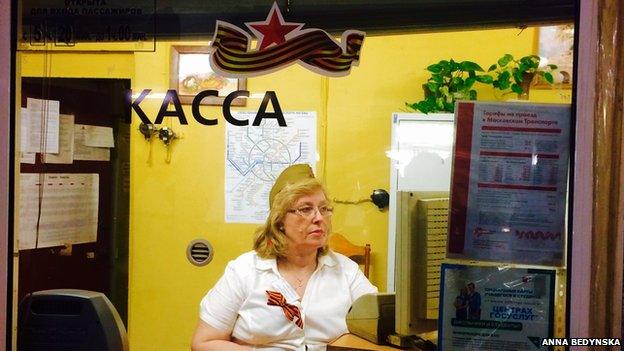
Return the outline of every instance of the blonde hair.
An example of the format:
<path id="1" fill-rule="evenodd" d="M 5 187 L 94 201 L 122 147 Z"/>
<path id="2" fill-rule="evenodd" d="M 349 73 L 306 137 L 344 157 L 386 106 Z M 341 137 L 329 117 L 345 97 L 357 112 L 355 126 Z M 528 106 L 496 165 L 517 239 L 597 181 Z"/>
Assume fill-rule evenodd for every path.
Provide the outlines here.
<path id="1" fill-rule="evenodd" d="M 285 232 L 280 227 L 285 216 L 297 200 L 303 196 L 311 194 L 319 190 L 321 190 L 329 201 L 326 189 L 316 178 L 309 178 L 292 184 L 288 184 L 280 191 L 275 196 L 265 224 L 260 227 L 256 230 L 253 247 L 259 256 L 266 259 L 272 258 L 285 257 L 288 249 Z M 318 250 L 318 256 L 325 255 L 328 251 L 327 244 Z M 331 222 L 328 221 L 328 233 L 331 232 Z"/>

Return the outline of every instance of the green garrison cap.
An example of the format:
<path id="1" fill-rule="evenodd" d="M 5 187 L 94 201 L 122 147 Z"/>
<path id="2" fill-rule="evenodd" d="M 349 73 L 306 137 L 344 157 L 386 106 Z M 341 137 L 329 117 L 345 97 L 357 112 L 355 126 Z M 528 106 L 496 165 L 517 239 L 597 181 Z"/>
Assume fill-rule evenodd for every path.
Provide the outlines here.
<path id="1" fill-rule="evenodd" d="M 269 203 L 271 209 L 276 195 L 285 187 L 290 184 L 294 184 L 305 179 L 314 178 L 314 174 L 311 167 L 307 164 L 294 164 L 284 169 L 280 175 L 277 178 L 270 192 L 269 197 Z"/>

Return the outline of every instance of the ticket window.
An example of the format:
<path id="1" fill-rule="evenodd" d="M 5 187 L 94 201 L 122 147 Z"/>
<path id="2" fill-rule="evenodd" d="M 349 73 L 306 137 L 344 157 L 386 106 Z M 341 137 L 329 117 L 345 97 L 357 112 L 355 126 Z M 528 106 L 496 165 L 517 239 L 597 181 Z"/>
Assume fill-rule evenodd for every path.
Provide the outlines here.
<path id="1" fill-rule="evenodd" d="M 15 197 L 38 174 L 95 174 L 97 201 L 90 200 L 97 210 L 97 225 L 75 231 L 91 234 L 45 241 L 43 209 L 52 208 L 40 192 L 30 191 L 39 210 L 31 217 L 18 216 L 14 248 L 18 252 L 16 302 L 27 292 L 58 287 L 80 288 L 105 292 L 122 313 L 130 333 L 131 348 L 147 348 L 146 335 L 162 335 L 157 343 L 171 346 L 185 339 L 196 319 L 196 300 L 217 280 L 227 262 L 250 248 L 254 228 L 263 220 L 261 207 L 264 189 L 280 170 L 275 166 L 306 161 L 326 183 L 335 202 L 334 229 L 355 243 L 372 245 L 371 281 L 383 291 L 394 291 L 394 255 L 388 223 L 396 212 L 380 209 L 367 200 L 375 188 L 385 188 L 392 192 L 390 169 L 396 166 L 392 148 L 392 115 L 425 96 L 422 87 L 428 77 L 427 66 L 443 59 L 471 60 L 486 68 L 507 52 L 515 55 L 538 54 L 545 29 L 536 27 L 424 33 L 416 31 L 392 35 L 370 31 L 365 40 L 358 65 L 342 78 L 327 78 L 297 63 L 264 75 L 231 78 L 216 75 L 208 64 L 211 29 L 194 31 L 198 23 L 193 14 L 173 7 L 163 10 L 145 2 L 123 17 L 100 25 L 88 40 L 78 40 L 87 26 L 58 25 L 55 32 L 48 27 L 28 24 L 18 45 L 16 122 L 25 126 L 43 125 L 45 130 L 39 133 L 40 148 L 53 124 L 48 107 L 26 123 L 30 99 L 58 103 L 58 138 L 66 115 L 73 115 L 73 147 L 92 147 L 90 156 L 79 156 L 64 164 L 46 162 L 36 145 L 16 155 Z M 532 89 L 529 102 L 570 103 L 572 87 L 560 81 L 557 85 Z M 188 244 L 199 237 L 210 241 L 215 256 L 207 266 L 194 266 L 183 257 Z M 112 128 L 113 145 L 85 145 L 84 134 L 77 140 L 76 125 Z M 237 23 L 265 20 L 271 5 L 267 4 L 253 13 L 226 11 L 221 19 Z M 557 335 L 564 334 L 565 288 L 564 272 L 557 275 Z M 476 87 L 479 99 L 499 101 L 507 98 L 485 85 Z M 317 25 L 312 18 L 294 16 L 285 19 L 343 33 L 327 23 Z M 35 228 L 35 247 L 22 247 L 28 228 Z M 148 305 L 177 306 L 156 316 Z M 470 44 L 486 39 L 496 45 L 477 49 Z M 30 10 L 26 21 L 35 21 L 45 14 Z M 208 94 L 199 102 L 194 97 L 207 90 L 218 90 L 217 96 Z M 165 20 L 155 29 L 149 13 Z M 173 329 L 162 321 L 181 320 Z M 17 139 L 38 137 L 20 132 Z M 102 6 L 94 16 L 105 18 Z M 69 16 L 61 11 L 53 19 Z M 88 6 L 75 5 L 79 12 Z M 107 149 L 110 158 L 100 155 Z"/>

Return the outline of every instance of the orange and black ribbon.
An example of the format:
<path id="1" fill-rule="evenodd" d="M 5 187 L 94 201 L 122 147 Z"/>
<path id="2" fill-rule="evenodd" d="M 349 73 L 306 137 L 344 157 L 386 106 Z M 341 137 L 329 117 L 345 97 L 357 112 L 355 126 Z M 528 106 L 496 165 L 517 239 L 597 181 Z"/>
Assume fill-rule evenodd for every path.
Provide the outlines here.
<path id="1" fill-rule="evenodd" d="M 267 305 L 273 306 L 277 306 L 281 307 L 285 315 L 289 320 L 294 321 L 298 328 L 303 329 L 303 322 L 299 308 L 297 306 L 287 303 L 285 297 L 281 293 L 272 291 L 266 291 L 268 298 Z"/>
<path id="2" fill-rule="evenodd" d="M 289 65 L 298 60 L 327 75 L 334 76 L 346 75 L 350 70 L 351 66 L 359 63 L 360 52 L 365 36 L 364 32 L 354 31 L 347 31 L 344 36 L 346 51 L 339 45 L 324 31 L 317 29 L 304 31 L 299 35 L 279 44 L 260 51 L 248 51 L 248 44 L 250 39 L 245 32 L 234 26 L 218 23 L 212 45 L 213 51 L 210 57 L 213 68 L 229 75 L 257 75 L 274 71 L 280 67 Z"/>

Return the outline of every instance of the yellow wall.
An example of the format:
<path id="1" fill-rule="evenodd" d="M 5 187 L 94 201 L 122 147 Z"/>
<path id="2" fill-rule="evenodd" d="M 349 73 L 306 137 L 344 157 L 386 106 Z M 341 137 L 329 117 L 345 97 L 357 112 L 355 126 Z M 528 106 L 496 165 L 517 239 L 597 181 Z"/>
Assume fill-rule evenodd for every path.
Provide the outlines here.
<path id="1" fill-rule="evenodd" d="M 385 153 L 390 148 L 391 114 L 405 109 L 404 103 L 418 101 L 424 97 L 421 86 L 430 75 L 423 68 L 439 60 L 452 58 L 457 61 L 470 60 L 486 68 L 505 53 L 520 57 L 533 52 L 535 31 L 531 29 L 523 31 L 519 36 L 519 30 L 498 30 L 455 32 L 428 34 L 367 37 L 363 47 L 362 62 L 347 78 L 331 79 L 329 86 L 329 123 L 327 143 L 327 184 L 333 195 L 341 199 L 357 199 L 369 196 L 374 188 L 383 188 L 389 191 L 389 160 Z M 385 289 L 388 215 L 380 212 L 371 204 L 338 206 L 334 220 L 334 229 L 348 234 L 353 240 L 363 243 L 371 243 L 373 255 L 372 279 L 381 289 Z M 569 90 L 532 90 L 530 100 L 538 102 L 569 102 L 563 94 L 569 94 Z M 497 100 L 491 87 L 477 85 L 479 100 Z M 479 42 L 487 42 L 491 45 L 474 45 Z"/>
<path id="2" fill-rule="evenodd" d="M 134 58 L 132 53 L 82 53 L 78 54 L 64 53 L 26 52 L 21 52 L 18 57 L 21 61 L 21 76 L 38 77 L 61 77 L 84 78 L 132 78 L 134 75 Z"/>
<path id="3" fill-rule="evenodd" d="M 169 117 L 163 122 L 183 137 L 171 147 L 171 163 L 165 163 L 167 150 L 160 141 L 154 140 L 150 146 L 136 130 L 139 120 L 134 118 L 131 137 L 131 182 L 129 314 L 129 339 L 132 350 L 187 350 L 197 318 L 199 300 L 220 276 L 227 262 L 250 248 L 255 225 L 232 224 L 224 223 L 224 120 L 219 107 L 202 107 L 204 115 L 219 118 L 218 126 L 202 126 L 193 120 L 189 106 L 184 106 L 189 124 L 183 127 Z M 248 91 L 262 94 L 267 90 L 276 90 L 283 111 L 317 111 L 320 161 L 316 169 L 325 179 L 332 197 L 341 200 L 357 200 L 368 197 L 375 188 L 389 189 L 389 160 L 385 153 L 390 147 L 390 114 L 404 109 L 404 103 L 420 100 L 423 94 L 421 86 L 428 76 L 424 67 L 441 59 L 472 60 L 486 67 L 506 52 L 519 56 L 534 52 L 534 30 L 528 29 L 519 34 L 519 29 L 368 37 L 364 44 L 360 66 L 354 68 L 350 76 L 341 78 L 324 78 L 295 65 L 277 73 L 249 79 Z M 170 43 L 158 43 L 155 52 L 108 54 L 22 54 L 22 74 L 77 77 L 130 77 L 135 92 L 148 88 L 162 93 L 169 87 Z M 385 291 L 386 275 L 388 213 L 379 211 L 371 202 L 357 205 L 337 205 L 332 227 L 357 243 L 371 243 L 372 253 L 371 281 Z M 186 262 L 185 249 L 191 240 L 200 237 L 209 239 L 216 252 L 213 262 L 202 269 Z M 570 102 L 566 91 L 531 92 L 534 101 Z M 153 120 L 160 106 L 161 99 L 147 99 L 140 105 Z M 491 100 L 496 98 L 490 88 L 480 88 L 480 99 Z M 251 98 L 247 106 L 239 109 L 255 111 L 260 101 Z"/>

